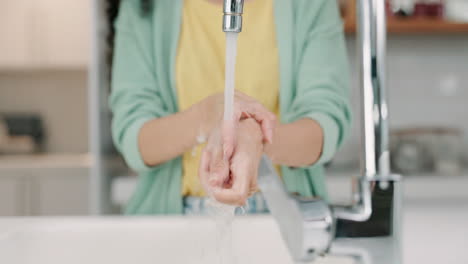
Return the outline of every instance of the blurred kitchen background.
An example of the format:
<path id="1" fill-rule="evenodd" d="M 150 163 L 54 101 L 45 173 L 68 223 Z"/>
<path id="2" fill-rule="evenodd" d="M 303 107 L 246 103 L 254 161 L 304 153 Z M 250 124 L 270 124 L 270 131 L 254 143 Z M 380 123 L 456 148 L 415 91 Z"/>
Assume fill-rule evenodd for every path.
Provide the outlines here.
<path id="1" fill-rule="evenodd" d="M 112 146 L 109 130 L 109 114 L 106 98 L 109 90 L 106 59 L 107 10 L 103 1 L 47 0 L 1 0 L 0 21 L 0 216 L 53 215 L 119 214 L 131 195 L 137 179 L 126 167 Z M 468 0 L 388 0 L 388 91 L 391 128 L 392 162 L 393 170 L 405 175 L 405 200 L 410 201 L 447 200 L 468 201 L 468 37 Z M 351 193 L 351 176 L 359 175 L 359 92 L 357 76 L 354 0 L 340 1 L 352 69 L 352 94 L 355 119 L 353 134 L 328 168 L 330 196 L 333 201 L 347 201 Z"/>

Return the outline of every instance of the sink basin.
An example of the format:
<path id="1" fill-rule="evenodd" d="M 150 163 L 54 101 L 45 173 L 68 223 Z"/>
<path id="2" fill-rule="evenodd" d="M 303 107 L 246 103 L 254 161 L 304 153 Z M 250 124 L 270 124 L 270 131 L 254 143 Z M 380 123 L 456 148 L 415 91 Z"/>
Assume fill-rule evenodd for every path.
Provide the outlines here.
<path id="1" fill-rule="evenodd" d="M 262 264 L 266 263 L 277 264 L 292 263 L 287 250 L 283 243 L 276 222 L 269 216 L 244 216 L 236 218 L 232 226 L 232 254 L 236 257 L 234 262 L 221 261 L 219 256 L 224 255 L 222 243 L 217 235 L 219 233 L 214 219 L 199 217 L 192 218 L 176 217 L 134 218 L 125 217 L 31 218 L 22 218 L 0 219 L 0 263 L 25 264 L 124 264 L 132 263 L 139 264 L 169 263 L 198 264 Z M 468 243 L 468 201 L 451 201 L 444 202 L 421 202 L 405 203 L 403 222 L 403 263 L 415 263 L 436 264 L 443 263 L 464 264 L 468 263 L 468 255 L 465 248 Z M 322 264 L 347 264 L 354 263 L 353 259 L 345 258 L 329 257 L 315 262 Z"/>
<path id="2" fill-rule="evenodd" d="M 183 218 L 179 217 L 137 218 L 78 218 L 32 219 L 0 220 L 0 263 L 31 264 L 83 264 L 100 264 L 104 263 L 117 264 L 137 263 L 142 264 L 169 263 L 212 264 L 244 264 L 275 263 L 282 264 L 293 263 L 283 242 L 276 224 L 272 218 L 268 216 L 255 217 L 246 216 L 236 218 L 232 226 L 232 239 L 222 239 L 227 236 L 219 236 L 220 230 L 213 219 L 200 217 Z M 328 257 L 319 260 L 315 263 L 340 264 L 348 264 L 355 262 L 349 258 Z M 232 250 L 228 250 L 225 246 L 230 240 L 232 244 Z M 230 252 L 234 257 L 229 257 Z M 222 254 L 226 259 L 221 259 Z"/>

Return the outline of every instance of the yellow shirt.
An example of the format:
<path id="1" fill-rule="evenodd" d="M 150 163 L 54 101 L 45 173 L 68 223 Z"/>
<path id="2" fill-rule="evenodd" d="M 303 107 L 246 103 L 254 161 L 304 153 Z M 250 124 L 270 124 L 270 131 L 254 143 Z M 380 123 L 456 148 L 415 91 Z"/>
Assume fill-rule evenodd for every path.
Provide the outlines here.
<path id="1" fill-rule="evenodd" d="M 176 83 L 178 96 L 179 110 L 184 110 L 207 97 L 224 90 L 225 52 L 225 35 L 221 28 L 222 14 L 222 6 L 203 0 L 185 0 L 183 10 L 182 25 L 176 62 Z M 279 113 L 279 58 L 277 45 L 273 11 L 273 0 L 257 0 L 245 3 L 243 32 L 239 35 L 236 71 L 236 89 L 258 100 L 272 112 Z M 198 169 L 201 151 L 203 146 L 198 146 L 192 151 L 186 152 L 183 156 L 183 178 L 182 195 L 187 196 L 204 196 L 205 194 L 198 178 Z"/>

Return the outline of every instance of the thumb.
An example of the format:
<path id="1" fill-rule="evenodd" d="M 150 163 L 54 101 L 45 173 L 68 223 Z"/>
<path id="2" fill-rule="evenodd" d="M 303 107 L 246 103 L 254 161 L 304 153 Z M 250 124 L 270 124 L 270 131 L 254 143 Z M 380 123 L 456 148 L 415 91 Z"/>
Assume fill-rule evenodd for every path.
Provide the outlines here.
<path id="1" fill-rule="evenodd" d="M 228 179 L 229 175 L 229 165 L 226 159 L 223 158 L 223 153 L 221 145 L 216 145 L 212 150 L 211 148 L 212 154 L 210 158 L 208 168 L 209 166 L 209 185 L 214 186 L 221 187 L 226 180 Z"/>

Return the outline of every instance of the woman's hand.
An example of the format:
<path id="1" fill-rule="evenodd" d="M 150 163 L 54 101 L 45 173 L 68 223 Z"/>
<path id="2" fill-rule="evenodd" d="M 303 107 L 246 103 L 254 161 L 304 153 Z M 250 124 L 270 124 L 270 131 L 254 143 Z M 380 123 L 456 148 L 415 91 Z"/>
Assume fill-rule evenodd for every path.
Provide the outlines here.
<path id="1" fill-rule="evenodd" d="M 194 107 L 199 114 L 202 121 L 202 131 L 205 135 L 218 128 L 221 127 L 222 136 L 223 152 L 226 157 L 230 158 L 233 152 L 234 147 L 236 144 L 236 134 L 240 120 L 247 118 L 252 118 L 257 121 L 261 128 L 263 140 L 268 143 L 272 143 L 273 139 L 273 133 L 276 123 L 276 116 L 268 110 L 260 103 L 256 100 L 240 92 L 236 91 L 234 101 L 234 116 L 232 122 L 223 121 L 224 105 L 224 94 L 220 93 L 206 98 Z"/>
<path id="2" fill-rule="evenodd" d="M 256 120 L 249 118 L 239 122 L 237 134 L 238 134 L 238 139 L 231 159 L 226 159 L 222 150 L 221 129 L 215 129 L 211 135 L 207 146 L 203 152 L 199 170 L 199 176 L 202 183 L 208 193 L 218 201 L 223 203 L 240 206 L 244 205 L 248 197 L 257 191 L 257 180 L 259 163 L 263 153 L 263 139 L 262 130 Z"/>

